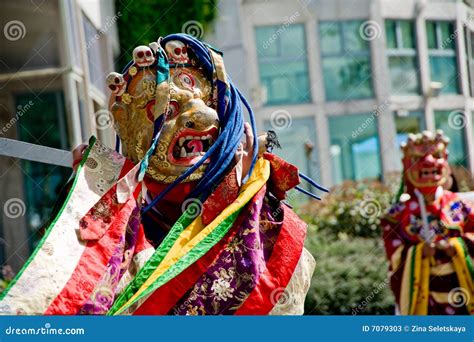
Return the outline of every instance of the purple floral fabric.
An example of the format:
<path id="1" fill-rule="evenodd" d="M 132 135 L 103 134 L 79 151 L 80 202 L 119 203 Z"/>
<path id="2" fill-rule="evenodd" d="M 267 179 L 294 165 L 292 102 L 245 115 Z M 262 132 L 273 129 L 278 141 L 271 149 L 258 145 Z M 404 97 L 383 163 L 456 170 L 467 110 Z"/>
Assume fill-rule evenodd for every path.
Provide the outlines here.
<path id="1" fill-rule="evenodd" d="M 258 195 L 258 200 L 251 202 L 241 213 L 235 224 L 240 224 L 236 233 L 231 241 L 196 283 L 178 302 L 169 314 L 182 315 L 232 315 L 246 299 L 257 284 L 260 274 L 264 271 L 265 263 L 271 256 L 272 250 L 281 228 L 282 222 L 274 220 L 278 216 L 278 210 L 274 210 L 265 195 L 264 189 Z"/>

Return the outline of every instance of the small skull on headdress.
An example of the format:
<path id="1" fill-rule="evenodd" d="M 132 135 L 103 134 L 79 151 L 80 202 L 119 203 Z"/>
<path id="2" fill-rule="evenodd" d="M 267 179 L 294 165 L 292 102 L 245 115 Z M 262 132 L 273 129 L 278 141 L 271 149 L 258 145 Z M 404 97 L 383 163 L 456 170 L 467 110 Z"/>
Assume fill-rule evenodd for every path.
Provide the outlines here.
<path id="1" fill-rule="evenodd" d="M 106 77 L 106 81 L 107 87 L 113 92 L 111 93 L 117 96 L 120 96 L 125 92 L 126 88 L 126 83 L 124 79 L 123 75 L 116 72 L 112 72 Z"/>
<path id="2" fill-rule="evenodd" d="M 150 47 L 142 45 L 137 47 L 133 50 L 133 59 L 136 65 L 140 67 L 147 67 L 153 64 L 155 60 L 155 58 L 153 54 L 153 52 Z"/>
<path id="3" fill-rule="evenodd" d="M 168 58 L 170 64 L 189 64 L 190 62 L 186 45 L 182 42 L 177 40 L 173 40 L 166 43 L 165 48 Z"/>

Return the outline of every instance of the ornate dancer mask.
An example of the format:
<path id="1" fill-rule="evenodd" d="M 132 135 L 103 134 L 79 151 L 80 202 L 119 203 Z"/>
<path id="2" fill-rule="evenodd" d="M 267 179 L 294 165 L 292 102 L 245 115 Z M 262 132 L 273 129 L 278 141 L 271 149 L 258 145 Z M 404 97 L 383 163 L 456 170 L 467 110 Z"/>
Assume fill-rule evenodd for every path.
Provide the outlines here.
<path id="1" fill-rule="evenodd" d="M 143 158 L 150 145 L 154 131 L 154 122 L 162 113 L 166 113 L 157 147 L 150 159 L 147 174 L 160 183 L 171 183 L 204 155 L 219 135 L 219 121 L 216 109 L 216 101 L 217 93 L 214 86 L 214 75 L 206 75 L 198 60 L 191 49 L 178 39 L 167 42 L 163 48 L 156 41 L 148 46 L 139 46 L 133 50 L 133 61 L 123 74 L 113 72 L 107 76 L 107 85 L 112 92 L 109 103 L 110 110 L 114 118 L 116 131 L 122 142 L 122 153 L 132 161 L 137 162 Z M 169 78 L 163 88 L 157 87 L 157 73 L 160 66 L 157 59 L 157 52 L 161 47 L 165 53 L 169 67 Z M 184 181 L 194 181 L 201 178 L 206 167 L 206 162 L 193 173 Z"/>
<path id="2" fill-rule="evenodd" d="M 443 135 L 443 131 L 438 130 L 434 136 L 429 130 L 417 135 L 410 134 L 406 143 L 402 144 L 401 148 L 403 153 L 403 158 L 404 178 L 407 185 L 418 189 L 422 192 L 429 192 L 434 190 L 439 186 L 443 186 L 448 180 L 450 173 L 448 162 L 448 153 L 447 146 L 449 143 L 449 138 Z"/>

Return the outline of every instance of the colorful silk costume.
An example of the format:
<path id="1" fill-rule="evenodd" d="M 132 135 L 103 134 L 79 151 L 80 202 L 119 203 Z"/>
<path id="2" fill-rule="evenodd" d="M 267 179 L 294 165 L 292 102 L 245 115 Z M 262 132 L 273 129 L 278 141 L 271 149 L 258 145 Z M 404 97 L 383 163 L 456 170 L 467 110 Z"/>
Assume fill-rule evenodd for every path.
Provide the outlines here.
<path id="1" fill-rule="evenodd" d="M 216 314 L 302 314 L 304 300 L 315 265 L 314 259 L 303 247 L 307 227 L 283 201 L 288 190 L 297 187 L 302 177 L 321 189 L 317 184 L 298 172 L 297 168 L 265 150 L 272 144 L 265 136 L 248 140 L 247 145 L 253 143 L 253 149 L 246 155 L 240 141 L 245 131 L 241 103 L 247 107 L 254 132 L 255 128 L 252 111 L 243 97 L 227 77 L 220 53 L 187 35 L 172 35 L 146 46 L 139 46 L 133 51 L 134 58 L 123 74 L 111 73 L 106 81 L 112 92 L 110 106 L 122 147 L 122 154 L 91 140 L 78 169 L 66 201 L 48 229 L 46 235 L 9 288 L 1 295 L 0 311 L 7 314 L 175 314 L 179 315 Z"/>
<path id="2" fill-rule="evenodd" d="M 415 136 L 410 136 L 408 143 L 402 146 L 404 154 L 403 158 L 405 191 L 399 202 L 394 205 L 382 221 L 384 243 L 390 266 L 390 274 L 391 286 L 395 296 L 399 312 L 406 315 L 447 314 L 474 314 L 474 289 L 473 285 L 474 273 L 473 263 L 474 249 L 474 206 L 462 200 L 454 193 L 444 189 L 449 183 L 449 168 L 447 162 L 447 146 L 449 141 L 439 130 L 435 137 L 428 132 Z"/>

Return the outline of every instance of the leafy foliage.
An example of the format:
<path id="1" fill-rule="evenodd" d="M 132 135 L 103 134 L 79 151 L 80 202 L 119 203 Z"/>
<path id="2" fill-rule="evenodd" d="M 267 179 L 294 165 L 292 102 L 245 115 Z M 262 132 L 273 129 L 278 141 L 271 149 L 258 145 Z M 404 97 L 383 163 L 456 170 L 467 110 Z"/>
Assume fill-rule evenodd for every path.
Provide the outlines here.
<path id="1" fill-rule="evenodd" d="M 344 234 L 353 236 L 372 237 L 380 238 L 380 233 L 379 226 L 381 218 L 390 205 L 393 195 L 390 188 L 376 181 L 364 181 L 360 182 L 348 181 L 340 185 L 333 188 L 329 194 L 324 197 L 322 201 L 314 201 L 302 208 L 301 213 L 306 221 L 314 224 L 321 231 L 326 234 Z"/>
<path id="2" fill-rule="evenodd" d="M 209 25 L 215 17 L 217 12 L 217 0 L 196 0 L 192 1 L 178 0 L 116 0 L 116 10 L 119 15 L 118 22 L 119 38 L 122 51 L 118 60 L 119 69 L 123 68 L 130 59 L 134 48 L 139 45 L 147 45 L 151 42 L 157 40 L 160 36 L 164 36 L 169 34 L 182 32 L 183 25 L 189 21 L 197 21 L 203 28 L 204 32 L 209 29 Z"/>
<path id="3" fill-rule="evenodd" d="M 299 212 L 306 222 L 310 223 L 306 243 L 306 247 L 316 259 L 317 263 L 305 305 L 305 314 L 342 314 L 346 315 L 387 314 L 394 314 L 394 301 L 388 281 L 388 267 L 381 237 L 380 220 L 388 208 L 396 192 L 400 177 L 396 175 L 385 185 L 377 181 L 349 181 L 335 187 L 320 201 L 314 201 L 300 208 Z"/>
<path id="4" fill-rule="evenodd" d="M 329 235 L 323 231 L 316 231 L 316 226 L 310 226 L 306 243 L 306 247 L 316 259 L 317 263 L 305 304 L 305 314 L 320 315 L 369 315 L 384 314 L 389 315 L 394 313 L 394 301 L 388 281 L 388 268 L 381 238 L 346 237 L 340 238 Z"/>

